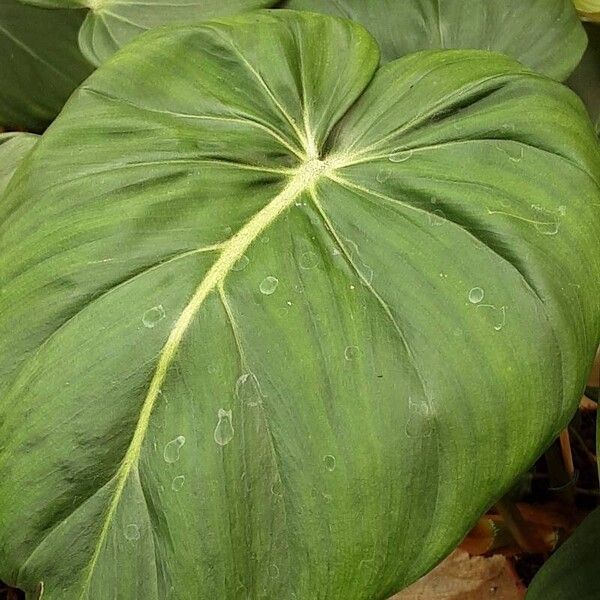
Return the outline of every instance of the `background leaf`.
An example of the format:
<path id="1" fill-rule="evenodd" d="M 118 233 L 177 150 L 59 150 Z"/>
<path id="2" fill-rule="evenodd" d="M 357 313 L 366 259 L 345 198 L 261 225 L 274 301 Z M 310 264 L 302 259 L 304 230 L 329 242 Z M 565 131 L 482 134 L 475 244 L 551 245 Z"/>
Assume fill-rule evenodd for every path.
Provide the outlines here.
<path id="1" fill-rule="evenodd" d="M 592 21 L 600 21 L 600 2 L 597 0 L 574 0 L 575 5 L 580 14 L 586 19 Z"/>
<path id="2" fill-rule="evenodd" d="M 278 0 L 25 0 L 41 6 L 65 8 L 79 8 L 84 7 L 90 9 L 79 34 L 79 43 L 82 51 L 89 60 L 97 66 L 103 62 L 124 45 L 148 29 L 171 22 L 187 22 L 211 19 L 274 5 Z"/>
<path id="3" fill-rule="evenodd" d="M 597 575 L 600 564 L 598 556 L 598 545 L 600 538 L 600 509 L 595 509 L 576 530 L 573 534 L 543 566 L 530 585 L 526 598 L 528 600 L 597 600 L 600 596 L 600 582 Z"/>
<path id="4" fill-rule="evenodd" d="M 556 79 L 563 80 L 569 75 L 578 63 L 585 48 L 585 36 L 570 0 L 482 0 L 369 0 L 285 0 L 282 7 L 320 12 L 350 18 L 361 23 L 374 35 L 381 47 L 383 61 L 389 61 L 420 50 L 449 48 L 469 48 L 499 51 L 508 54 L 530 67 Z"/>
<path id="5" fill-rule="evenodd" d="M 2 83 L 0 91 L 0 127 L 19 128 L 35 131 L 42 131 L 58 113 L 71 93 L 91 71 L 92 67 L 83 57 L 77 46 L 78 31 L 85 15 L 82 10 L 47 10 L 25 5 L 16 0 L 1 0 L 0 9 L 0 79 Z"/>
<path id="6" fill-rule="evenodd" d="M 372 37 L 357 23 L 314 14 L 272 10 L 205 24 L 157 29 L 134 41 L 88 79 L 17 171 L 0 206 L 0 440 L 0 578 L 31 593 L 43 580 L 45 600 L 190 597 L 379 600 L 419 577 L 453 548 L 480 514 L 540 455 L 576 408 L 600 333 L 599 258 L 593 242 L 599 237 L 599 144 L 580 101 L 565 87 L 529 71 L 508 57 L 476 51 L 423 52 L 378 68 L 380 55 Z"/>
<path id="7" fill-rule="evenodd" d="M 588 47 L 581 62 L 569 79 L 568 83 L 573 90 L 582 98 L 588 108 L 589 113 L 597 131 L 600 131 L 600 26 L 595 24 L 586 24 L 586 30 L 589 40 Z"/>

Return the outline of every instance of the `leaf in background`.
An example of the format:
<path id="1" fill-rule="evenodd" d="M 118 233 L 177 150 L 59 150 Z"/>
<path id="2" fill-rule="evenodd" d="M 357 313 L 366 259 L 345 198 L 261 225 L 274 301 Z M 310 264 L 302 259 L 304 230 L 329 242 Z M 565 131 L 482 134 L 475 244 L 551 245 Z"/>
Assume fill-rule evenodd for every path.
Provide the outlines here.
<path id="1" fill-rule="evenodd" d="M 575 5 L 580 15 L 585 19 L 591 21 L 600 21 L 600 0 L 574 0 Z"/>
<path id="2" fill-rule="evenodd" d="M 362 24 L 374 35 L 381 47 L 383 60 L 387 62 L 417 51 L 428 49 L 464 49 L 469 48 L 499 51 L 515 58 L 527 66 L 558 80 L 564 80 L 577 65 L 585 48 L 585 35 L 570 0 L 368 0 L 285 0 L 283 6 L 287 8 L 320 12 L 351 18 Z"/>
<path id="3" fill-rule="evenodd" d="M 573 534 L 543 566 L 530 585 L 527 595 L 525 600 L 598 600 L 600 596 L 600 580 L 598 576 L 600 565 L 598 550 L 600 539 L 600 507 L 588 516 Z"/>
<path id="4" fill-rule="evenodd" d="M 577 528 L 571 536 L 551 557 L 544 565 L 530 584 L 526 600 L 598 600 L 600 596 L 600 580 L 598 576 L 600 569 L 600 557 L 598 550 L 600 543 L 600 508 L 596 508 Z M 600 352 L 596 357 L 588 383 L 593 385 L 598 383 L 595 379 L 600 361 Z M 597 420 L 596 443 L 596 456 L 600 455 L 600 420 Z"/>
<path id="5" fill-rule="evenodd" d="M 23 0 L 33 4 L 50 7 L 67 8 L 90 8 L 79 35 L 79 43 L 82 51 L 91 62 L 98 66 L 128 42 L 147 30 L 167 23 L 178 22 L 186 23 L 226 16 L 274 5 L 279 0 Z"/>
<path id="6" fill-rule="evenodd" d="M 77 44 L 78 31 L 85 15 L 83 11 L 46 10 L 22 4 L 17 0 L 1 0 L 0 5 L 0 127 L 26 129 L 34 131 L 42 131 L 58 113 L 76 86 L 80 84 L 93 68 L 82 56 Z"/>
<path id="7" fill-rule="evenodd" d="M 134 598 L 381 599 L 416 579 L 450 551 L 478 517 L 530 465 L 566 423 L 578 403 L 600 330 L 598 237 L 600 205 L 598 141 L 578 99 L 562 85 L 530 72 L 508 57 L 475 51 L 425 52 L 380 67 L 375 41 L 357 23 L 314 14 L 273 10 L 200 25 L 164 28 L 140 37 L 92 75 L 16 173 L 0 209 L 0 440 L 0 578 L 31 592 L 43 580 L 45 600 Z"/>
<path id="8" fill-rule="evenodd" d="M 568 81 L 569 86 L 582 98 L 588 109 L 591 118 L 598 132 L 600 132 L 600 26 L 593 24 L 586 24 L 586 30 L 589 41 L 588 47 L 581 62 Z"/>
<path id="9" fill-rule="evenodd" d="M 16 169 L 22 161 L 25 156 L 33 147 L 37 141 L 38 137 L 34 135 L 25 133 L 0 133 L 0 199 Z"/>

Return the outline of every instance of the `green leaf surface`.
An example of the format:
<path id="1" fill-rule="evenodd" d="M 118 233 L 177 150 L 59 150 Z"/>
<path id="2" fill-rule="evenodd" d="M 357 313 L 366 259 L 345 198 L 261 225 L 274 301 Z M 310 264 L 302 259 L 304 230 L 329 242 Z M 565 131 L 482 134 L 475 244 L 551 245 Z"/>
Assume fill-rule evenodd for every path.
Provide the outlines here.
<path id="1" fill-rule="evenodd" d="M 38 139 L 35 135 L 24 133 L 0 133 L 0 199 L 4 192 L 17 167 L 18 167 L 26 155 L 33 147 Z"/>
<path id="2" fill-rule="evenodd" d="M 598 237 L 600 233 L 599 148 L 581 102 L 565 87 L 530 72 L 508 57 L 476 51 L 424 52 L 379 67 L 379 53 L 373 38 L 357 23 L 315 14 L 274 10 L 204 24 L 159 29 L 140 37 L 93 74 L 18 170 L 0 208 L 0 440 L 0 578 L 33 593 L 43 582 L 44 600 L 170 598 L 382 600 L 427 571 L 457 543 L 477 517 L 526 469 L 564 426 L 578 402 L 600 332 Z"/>
<path id="3" fill-rule="evenodd" d="M 79 50 L 77 40 L 79 29 L 85 16 L 84 10 L 47 10 L 25 5 L 16 0 L 1 0 L 0 5 L 0 127 L 28 129 L 34 131 L 43 130 L 59 112 L 74 89 L 85 79 L 92 69 Z"/>
<path id="4" fill-rule="evenodd" d="M 353 19 L 364 25 L 376 38 L 381 48 L 383 61 L 390 61 L 414 52 L 429 49 L 481 49 L 501 52 L 513 57 L 529 67 L 562 81 L 571 73 L 578 63 L 585 48 L 585 35 L 571 0 L 324 0 L 284 0 L 282 5 L 287 8 L 320 12 Z"/>
<path id="5" fill-rule="evenodd" d="M 530 585 L 526 598 L 528 600 L 597 600 L 600 596 L 600 581 L 598 574 L 600 567 L 600 562 L 598 554 L 598 546 L 600 538 L 600 509 L 595 509 L 577 529 L 574 533 L 544 565 Z"/>
<path id="6" fill-rule="evenodd" d="M 581 62 L 573 73 L 568 82 L 571 88 L 582 98 L 588 109 L 591 118 L 598 132 L 600 133 L 600 25 L 594 24 L 586 24 L 586 29 L 589 40 L 588 47 Z"/>
<path id="7" fill-rule="evenodd" d="M 89 60 L 97 66 L 107 59 L 124 45 L 142 33 L 152 28 L 169 23 L 206 20 L 272 6 L 279 0 L 25 0 L 41 6 L 64 8 L 79 8 L 84 7 L 90 9 L 79 34 L 79 43 L 82 51 Z"/>

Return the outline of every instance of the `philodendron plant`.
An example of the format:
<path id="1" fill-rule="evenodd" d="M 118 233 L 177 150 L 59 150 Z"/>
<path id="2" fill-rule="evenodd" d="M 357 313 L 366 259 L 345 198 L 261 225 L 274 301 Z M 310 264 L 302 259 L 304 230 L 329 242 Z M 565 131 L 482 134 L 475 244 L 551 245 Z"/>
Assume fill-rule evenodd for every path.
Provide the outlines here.
<path id="1" fill-rule="evenodd" d="M 428 570 L 452 548 L 472 523 L 539 454 L 565 424 L 577 403 L 600 331 L 598 240 L 600 149 L 582 104 L 565 88 L 500 55 L 474 51 L 423 52 L 381 66 L 377 43 L 360 25 L 317 14 L 278 11 L 156 31 L 139 38 L 91 76 L 17 170 L 0 205 L 0 338 L 6 351 L 1 353 L 0 562 L 2 579 L 46 598 L 265 598 L 382 599 Z"/>
<path id="2" fill-rule="evenodd" d="M 475 50 L 424 51 L 382 64 L 378 43 L 362 26 L 345 18 L 276 9 L 206 23 L 165 27 L 142 35 L 105 63 L 77 90 L 50 129 L 24 155 L 0 202 L 0 579 L 44 600 L 107 599 L 382 600 L 421 576 L 451 550 L 478 517 L 531 465 L 568 421 L 576 407 L 599 340 L 600 145 L 582 103 L 570 90 L 504 55 Z"/>

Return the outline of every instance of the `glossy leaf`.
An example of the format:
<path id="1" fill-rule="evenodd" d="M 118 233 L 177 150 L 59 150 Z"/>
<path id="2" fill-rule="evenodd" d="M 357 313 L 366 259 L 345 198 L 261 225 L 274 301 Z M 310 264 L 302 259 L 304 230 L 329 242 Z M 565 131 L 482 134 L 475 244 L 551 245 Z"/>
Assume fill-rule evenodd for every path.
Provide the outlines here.
<path id="1" fill-rule="evenodd" d="M 27 154 L 35 144 L 37 140 L 37 136 L 24 133 L 16 133 L 10 134 L 4 133 L 0 133 L 0 198 L 17 168 Z"/>
<path id="2" fill-rule="evenodd" d="M 425 0 L 285 0 L 284 7 L 325 13 L 354 19 L 365 26 L 375 36 L 381 47 L 383 61 L 389 61 L 424 49 L 478 49 L 498 51 L 508 54 L 528 66 L 554 78 L 564 80 L 577 65 L 585 48 L 585 35 L 570 0 Z"/>
<path id="3" fill-rule="evenodd" d="M 197 25 L 158 29 L 139 38 L 93 74 L 18 170 L 0 208 L 0 441 L 0 578 L 32 593 L 43 581 L 44 599 L 174 598 L 380 600 L 417 578 L 452 549 L 480 514 L 528 467 L 566 423 L 578 403 L 600 331 L 598 236 L 600 232 L 599 148 L 580 101 L 565 87 L 530 72 L 508 57 L 475 51 L 424 52 L 380 67 L 376 42 L 357 23 L 314 14 L 275 10 Z"/>
<path id="4" fill-rule="evenodd" d="M 91 71 L 92 67 L 82 56 L 77 44 L 78 31 L 85 15 L 83 11 L 69 11 L 65 10 L 51 11 L 25 5 L 17 0 L 1 0 L 0 5 L 0 127 L 19 128 L 36 131 L 43 130 L 59 112 L 76 86 L 80 84 Z"/>
<path id="5" fill-rule="evenodd" d="M 586 30 L 588 35 L 589 41 L 587 49 L 581 62 L 570 78 L 569 83 L 570 87 L 582 98 L 588 109 L 591 118 L 596 128 L 600 133 L 600 26 L 593 24 L 586 24 Z"/>
<path id="6" fill-rule="evenodd" d="M 128 42 L 147 30 L 167 23 L 205 20 L 272 6 L 279 0 L 56 0 L 25 0 L 41 6 L 65 8 L 79 8 L 84 7 L 90 9 L 79 35 L 79 42 L 81 49 L 88 59 L 97 66 L 103 62 Z"/>

